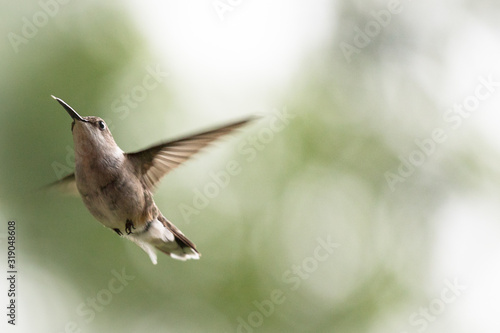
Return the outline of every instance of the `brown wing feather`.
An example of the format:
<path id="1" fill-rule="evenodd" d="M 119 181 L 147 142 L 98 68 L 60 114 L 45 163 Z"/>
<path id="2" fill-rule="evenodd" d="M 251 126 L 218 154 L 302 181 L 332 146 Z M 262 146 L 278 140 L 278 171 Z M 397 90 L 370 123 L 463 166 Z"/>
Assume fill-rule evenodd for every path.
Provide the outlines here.
<path id="1" fill-rule="evenodd" d="M 66 176 L 58 181 L 54 182 L 43 187 L 42 189 L 47 190 L 55 190 L 59 192 L 64 194 L 71 195 L 79 196 L 79 194 L 78 190 L 76 186 L 75 176 L 73 172 L 72 174 Z"/>
<path id="2" fill-rule="evenodd" d="M 254 118 L 249 118 L 219 128 L 175 140 L 162 143 L 138 152 L 126 154 L 132 161 L 135 166 L 139 168 L 139 172 L 142 176 L 143 181 L 150 190 L 153 190 L 155 186 L 160 180 L 164 176 L 169 172 L 176 168 L 200 150 L 208 145 L 216 139 L 227 134 L 251 121 Z"/>

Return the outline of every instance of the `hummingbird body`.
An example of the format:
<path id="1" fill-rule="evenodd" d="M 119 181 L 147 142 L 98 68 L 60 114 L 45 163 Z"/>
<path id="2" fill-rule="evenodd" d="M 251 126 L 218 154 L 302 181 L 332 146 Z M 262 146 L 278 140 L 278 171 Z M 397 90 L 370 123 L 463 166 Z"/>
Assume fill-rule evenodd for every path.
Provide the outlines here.
<path id="1" fill-rule="evenodd" d="M 101 149 L 90 144 L 80 145 L 81 138 L 85 135 L 80 135 L 81 127 L 76 127 L 73 132 L 75 148 L 75 177 L 76 185 L 84 203 L 93 216 L 108 228 L 120 230 L 124 229 L 123 222 L 129 219 L 135 221 L 143 220 L 142 216 L 146 208 L 145 191 L 139 179 L 134 173 L 133 167 L 129 160 L 125 158 L 125 154 L 116 144 L 110 149 Z"/>
<path id="2" fill-rule="evenodd" d="M 73 119 L 72 128 L 75 151 L 75 172 L 58 182 L 75 185 L 86 207 L 95 218 L 105 226 L 113 230 L 119 235 L 125 237 L 139 245 L 150 257 L 153 263 L 157 262 L 155 248 L 178 260 L 199 259 L 200 255 L 195 246 L 182 232 L 163 216 L 153 200 L 153 191 L 155 186 L 164 175 L 179 165 L 215 139 L 230 132 L 248 122 L 248 120 L 240 121 L 220 128 L 177 140 L 163 143 L 135 153 L 124 153 L 116 143 L 102 118 L 92 116 L 82 117 L 61 99 L 51 96 L 63 106 Z"/>

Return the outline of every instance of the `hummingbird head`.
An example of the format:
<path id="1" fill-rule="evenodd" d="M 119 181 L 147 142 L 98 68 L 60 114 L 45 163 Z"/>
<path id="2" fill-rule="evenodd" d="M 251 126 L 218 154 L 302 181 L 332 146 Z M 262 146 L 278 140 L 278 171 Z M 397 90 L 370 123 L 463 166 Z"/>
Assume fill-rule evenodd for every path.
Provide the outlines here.
<path id="1" fill-rule="evenodd" d="M 61 104 L 73 120 L 71 127 L 75 146 L 75 154 L 90 156 L 95 156 L 100 153 L 107 155 L 114 155 L 118 152 L 123 153 L 114 140 L 111 133 L 103 119 L 92 116 L 82 117 L 77 112 L 61 99 L 54 96 L 51 96 Z"/>

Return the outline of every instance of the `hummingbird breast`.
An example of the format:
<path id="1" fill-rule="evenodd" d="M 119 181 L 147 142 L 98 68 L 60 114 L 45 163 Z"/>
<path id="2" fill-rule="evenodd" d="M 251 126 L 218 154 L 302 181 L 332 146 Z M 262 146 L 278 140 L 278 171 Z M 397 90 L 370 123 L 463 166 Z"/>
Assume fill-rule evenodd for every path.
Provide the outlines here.
<path id="1" fill-rule="evenodd" d="M 152 199 L 152 195 L 149 190 L 144 187 L 140 180 L 135 174 L 132 167 L 128 164 L 126 158 L 112 160 L 108 159 L 104 160 L 95 159 L 89 163 L 79 163 L 76 161 L 75 175 L 77 187 L 86 206 L 93 216 L 105 226 L 110 228 L 124 230 L 125 225 L 127 220 L 131 220 L 136 226 L 144 224 L 155 217 L 157 209 Z"/>

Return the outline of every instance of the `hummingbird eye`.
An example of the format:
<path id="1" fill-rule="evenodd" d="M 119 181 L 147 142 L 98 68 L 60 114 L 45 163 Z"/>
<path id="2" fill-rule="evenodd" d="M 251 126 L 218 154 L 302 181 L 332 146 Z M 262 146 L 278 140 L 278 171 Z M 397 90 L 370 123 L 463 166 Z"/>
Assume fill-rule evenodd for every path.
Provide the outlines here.
<path id="1" fill-rule="evenodd" d="M 103 130 L 107 127 L 106 126 L 104 122 L 105 121 L 99 121 L 98 124 L 100 129 Z"/>

